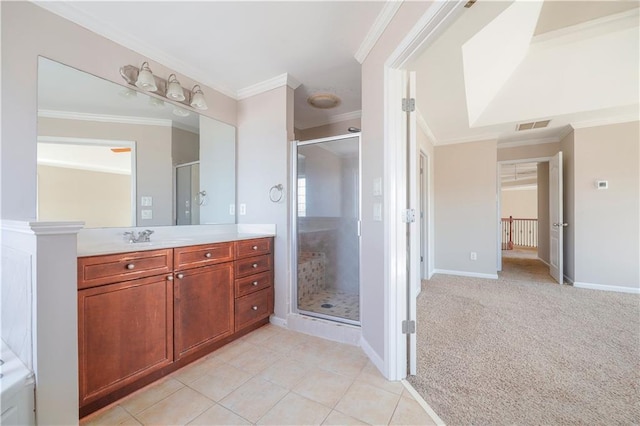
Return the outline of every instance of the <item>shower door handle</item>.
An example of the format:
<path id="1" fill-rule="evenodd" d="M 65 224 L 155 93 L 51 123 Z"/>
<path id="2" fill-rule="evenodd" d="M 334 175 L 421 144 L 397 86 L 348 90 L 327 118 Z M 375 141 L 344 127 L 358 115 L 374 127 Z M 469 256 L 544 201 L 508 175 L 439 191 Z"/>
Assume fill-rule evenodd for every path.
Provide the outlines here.
<path id="1" fill-rule="evenodd" d="M 357 236 L 360 237 L 361 235 L 361 222 L 359 219 L 357 222 Z"/>

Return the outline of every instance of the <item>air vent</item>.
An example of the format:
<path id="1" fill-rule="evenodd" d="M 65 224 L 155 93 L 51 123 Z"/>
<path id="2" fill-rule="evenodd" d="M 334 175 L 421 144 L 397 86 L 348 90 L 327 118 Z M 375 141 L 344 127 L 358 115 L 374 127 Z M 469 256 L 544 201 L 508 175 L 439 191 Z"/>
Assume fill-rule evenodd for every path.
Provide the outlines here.
<path id="1" fill-rule="evenodd" d="M 518 124 L 516 128 L 516 131 L 520 131 L 534 129 L 544 128 L 548 126 L 551 120 L 542 120 L 544 121 L 531 122 Z"/>

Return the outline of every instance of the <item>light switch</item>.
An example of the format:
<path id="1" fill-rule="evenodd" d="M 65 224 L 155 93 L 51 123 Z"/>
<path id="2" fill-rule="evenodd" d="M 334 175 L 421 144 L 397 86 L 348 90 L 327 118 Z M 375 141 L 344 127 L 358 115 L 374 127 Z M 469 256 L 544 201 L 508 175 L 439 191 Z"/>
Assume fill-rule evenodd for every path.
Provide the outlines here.
<path id="1" fill-rule="evenodd" d="M 148 209 L 142 209 L 141 212 L 141 219 L 152 219 L 152 210 Z"/>
<path id="2" fill-rule="evenodd" d="M 150 196 L 142 196 L 141 199 L 141 206 L 152 206 L 152 197 Z"/>
<path id="3" fill-rule="evenodd" d="M 235 204 L 230 204 L 229 207 L 229 215 L 235 215 Z"/>
<path id="4" fill-rule="evenodd" d="M 246 215 L 246 204 L 240 204 L 239 207 L 239 214 L 242 215 Z"/>
<path id="5" fill-rule="evenodd" d="M 373 220 L 376 221 L 382 221 L 382 204 L 380 203 L 374 203 L 373 206 Z"/>
<path id="6" fill-rule="evenodd" d="M 376 196 L 381 196 L 382 194 L 382 178 L 380 177 L 373 179 L 373 195 Z"/>

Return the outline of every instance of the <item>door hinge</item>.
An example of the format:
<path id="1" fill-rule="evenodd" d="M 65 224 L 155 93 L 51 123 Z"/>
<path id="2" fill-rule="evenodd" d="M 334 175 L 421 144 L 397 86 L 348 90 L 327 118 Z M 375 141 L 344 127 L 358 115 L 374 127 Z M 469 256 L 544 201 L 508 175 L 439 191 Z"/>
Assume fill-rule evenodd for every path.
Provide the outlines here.
<path id="1" fill-rule="evenodd" d="M 402 101 L 402 111 L 407 112 L 414 112 L 415 110 L 415 98 L 403 98 Z"/>
<path id="2" fill-rule="evenodd" d="M 402 211 L 402 219 L 404 223 L 414 223 L 416 219 L 415 218 L 415 210 L 413 209 L 407 209 Z"/>
<path id="3" fill-rule="evenodd" d="M 405 334 L 415 334 L 416 330 L 416 324 L 414 320 L 403 320 L 402 323 L 402 333 Z"/>

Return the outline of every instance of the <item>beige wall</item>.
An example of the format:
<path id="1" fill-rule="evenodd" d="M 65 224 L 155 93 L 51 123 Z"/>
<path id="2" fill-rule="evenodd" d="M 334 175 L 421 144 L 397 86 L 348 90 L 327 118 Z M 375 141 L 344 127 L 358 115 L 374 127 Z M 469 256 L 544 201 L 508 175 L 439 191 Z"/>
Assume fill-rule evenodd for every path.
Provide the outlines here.
<path id="1" fill-rule="evenodd" d="M 199 161 L 200 143 L 200 137 L 198 133 L 195 133 L 178 128 L 172 126 L 171 144 L 172 166 Z"/>
<path id="2" fill-rule="evenodd" d="M 495 141 L 478 142 L 435 147 L 435 250 L 435 266 L 436 270 L 495 275 L 497 268 L 497 228 L 496 181 L 497 166 Z M 477 261 L 470 260 L 470 252 L 477 252 Z"/>
<path id="3" fill-rule="evenodd" d="M 38 118 L 38 135 L 45 136 L 71 137 L 136 141 L 136 158 L 137 226 L 146 226 L 169 225 L 173 224 L 173 211 L 172 144 L 172 128 L 163 126 L 134 125 L 128 124 L 45 118 Z M 144 208 L 152 210 L 153 219 L 142 219 L 140 211 L 143 207 L 139 206 L 141 196 L 153 196 L 153 206 Z"/>
<path id="4" fill-rule="evenodd" d="M 275 316 L 282 320 L 286 320 L 289 307 L 289 262 L 288 249 L 289 227 L 289 201 L 287 195 L 278 203 L 271 202 L 269 198 L 270 187 L 283 183 L 285 194 L 289 193 L 288 164 L 290 144 L 287 135 L 293 135 L 292 115 L 289 110 L 293 110 L 293 90 L 285 86 L 239 101 L 238 106 L 238 116 L 237 151 L 239 160 L 238 165 L 237 202 L 246 204 L 246 215 L 238 216 L 238 223 L 271 223 L 276 224 L 275 250 L 274 254 Z"/>
<path id="5" fill-rule="evenodd" d="M 417 164 L 417 170 L 419 170 L 420 162 L 420 154 L 424 153 L 427 158 L 424 172 L 427 178 L 427 184 L 425 202 L 426 206 L 422 206 L 419 208 L 424 209 L 427 217 L 420 222 L 420 230 L 422 237 L 422 241 L 426 241 L 426 246 L 422 248 L 422 253 L 426 253 L 426 257 L 422 262 L 426 262 L 421 273 L 421 279 L 427 279 L 433 272 L 435 262 L 434 233 L 435 235 L 434 214 L 434 169 L 433 165 L 434 161 L 434 146 L 427 136 L 424 130 L 418 125 L 417 134 L 417 140 L 418 152 L 416 156 Z M 426 226 L 422 226 L 426 223 Z"/>
<path id="6" fill-rule="evenodd" d="M 640 198 L 640 148 L 639 121 L 626 123 L 579 129 L 575 129 L 575 168 L 574 172 L 575 206 L 575 215 L 573 224 L 575 229 L 575 272 L 574 281 L 581 283 L 634 288 L 640 289 Z M 595 180 L 608 180 L 609 189 L 600 190 L 595 187 Z"/>
<path id="7" fill-rule="evenodd" d="M 538 228 L 539 232 L 538 237 L 538 257 L 548 264 L 550 260 L 549 243 L 550 236 L 549 205 L 549 162 L 538 162 L 537 183 L 537 195 L 538 201 L 537 205 L 538 213 Z"/>
<path id="8" fill-rule="evenodd" d="M 538 216 L 538 192 L 536 188 L 530 188 L 532 189 L 512 190 L 502 190 L 501 207 L 501 218 L 507 218 L 510 216 L 517 218 L 536 219 Z"/>
<path id="9" fill-rule="evenodd" d="M 577 230 L 575 226 L 575 209 L 574 198 L 575 178 L 574 133 L 572 130 L 560 143 L 560 149 L 563 154 L 563 218 L 564 222 L 570 224 L 564 228 L 563 241 L 563 263 L 564 275 L 570 281 L 574 281 L 575 273 L 575 262 L 574 258 L 575 246 L 575 237 Z"/>
<path id="10" fill-rule="evenodd" d="M 84 221 L 87 228 L 98 227 L 126 227 L 131 226 L 131 176 L 127 175 L 39 165 L 38 169 L 38 208 L 40 221 Z"/>
<path id="11" fill-rule="evenodd" d="M 433 2 L 404 2 L 371 51 L 362 65 L 362 213 L 362 236 L 361 241 L 363 265 L 361 276 L 362 284 L 362 301 L 361 312 L 363 339 L 382 361 L 385 357 L 384 347 L 385 313 L 385 250 L 384 221 L 373 221 L 373 203 L 384 203 L 383 197 L 372 195 L 373 180 L 384 176 L 384 151 L 385 129 L 384 99 L 385 89 L 384 78 L 386 61 L 406 35 L 430 6 Z"/>
<path id="12" fill-rule="evenodd" d="M 507 148 L 498 148 L 498 161 L 506 161 L 541 158 L 554 156 L 560 149 L 560 142 L 550 143 L 534 145 L 530 145 Z"/>
<path id="13" fill-rule="evenodd" d="M 49 12 L 30 2 L 1 2 L 2 101 L 1 160 L 1 218 L 6 219 L 36 219 L 36 134 L 37 112 L 37 68 L 38 54 L 119 84 L 124 84 L 118 69 L 125 64 L 138 65 L 148 60 L 155 75 L 166 77 L 174 71 L 129 49 Z M 190 87 L 197 83 L 201 85 L 210 107 L 204 114 L 232 125 L 236 123 L 236 101 L 179 73 L 178 77 L 184 87 Z"/>
<path id="14" fill-rule="evenodd" d="M 361 128 L 361 118 L 346 120 L 321 126 L 304 129 L 295 129 L 295 135 L 297 140 L 303 141 L 317 139 L 334 136 L 349 134 L 348 128 L 351 127 Z"/>

